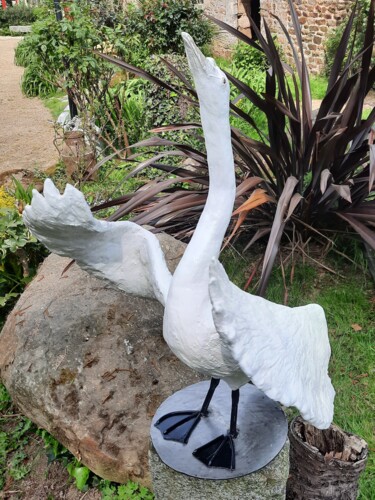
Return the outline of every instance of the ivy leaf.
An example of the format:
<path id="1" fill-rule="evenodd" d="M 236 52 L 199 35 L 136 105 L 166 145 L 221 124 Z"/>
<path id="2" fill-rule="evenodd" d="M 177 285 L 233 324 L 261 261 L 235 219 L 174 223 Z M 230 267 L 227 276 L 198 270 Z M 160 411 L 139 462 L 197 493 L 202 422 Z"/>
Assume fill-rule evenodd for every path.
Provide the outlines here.
<path id="1" fill-rule="evenodd" d="M 68 464 L 67 468 L 70 475 L 75 478 L 75 483 L 78 490 L 82 491 L 87 488 L 87 482 L 89 477 L 90 471 L 87 467 L 83 466 L 75 466 L 74 463 L 70 463 L 72 464 Z"/>

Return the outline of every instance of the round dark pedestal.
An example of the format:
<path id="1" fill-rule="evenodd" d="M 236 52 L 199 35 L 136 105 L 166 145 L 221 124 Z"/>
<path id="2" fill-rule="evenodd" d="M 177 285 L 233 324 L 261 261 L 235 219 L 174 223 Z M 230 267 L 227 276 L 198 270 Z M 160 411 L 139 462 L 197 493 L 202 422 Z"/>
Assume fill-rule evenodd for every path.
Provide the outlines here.
<path id="1" fill-rule="evenodd" d="M 186 445 L 176 442 L 164 440 L 162 434 L 154 425 L 161 416 L 174 411 L 199 409 L 210 385 L 208 381 L 198 383 L 179 391 L 163 402 L 155 414 L 151 427 L 151 435 L 150 466 L 156 498 L 166 500 L 198 500 L 215 498 L 215 500 L 226 499 L 285 499 L 285 490 L 289 469 L 289 443 L 287 439 L 287 420 L 279 405 L 249 383 L 241 389 L 240 401 L 237 422 L 240 435 L 235 439 L 236 459 L 236 467 L 234 471 L 218 468 L 209 468 L 194 457 L 191 453 L 198 447 L 227 432 L 229 425 L 231 402 L 231 391 L 225 383 L 221 383 L 215 393 L 210 406 L 210 415 L 206 418 L 202 418 Z"/>

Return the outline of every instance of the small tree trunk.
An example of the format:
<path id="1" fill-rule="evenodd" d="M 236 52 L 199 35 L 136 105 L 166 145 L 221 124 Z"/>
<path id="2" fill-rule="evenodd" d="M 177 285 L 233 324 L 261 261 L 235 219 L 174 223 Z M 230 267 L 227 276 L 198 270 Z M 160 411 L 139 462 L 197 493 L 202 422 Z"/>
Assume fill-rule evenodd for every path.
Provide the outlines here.
<path id="1" fill-rule="evenodd" d="M 292 421 L 289 433 L 290 445 L 290 473 L 287 486 L 287 500 L 317 500 L 321 499 L 340 500 L 356 500 L 358 491 L 358 481 L 360 473 L 364 470 L 368 453 L 367 443 L 357 436 L 345 432 L 333 424 L 326 430 L 322 431 L 304 421 L 300 416 Z"/>

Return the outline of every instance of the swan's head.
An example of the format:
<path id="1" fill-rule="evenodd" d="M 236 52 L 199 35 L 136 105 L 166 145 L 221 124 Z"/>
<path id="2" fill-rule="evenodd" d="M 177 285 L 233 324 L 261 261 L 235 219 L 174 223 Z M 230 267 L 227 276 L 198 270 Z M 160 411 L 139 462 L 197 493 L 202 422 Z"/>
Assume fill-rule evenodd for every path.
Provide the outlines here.
<path id="1" fill-rule="evenodd" d="M 209 109 L 211 113 L 219 114 L 224 112 L 228 113 L 229 101 L 229 91 L 230 91 L 228 79 L 221 69 L 216 64 L 212 58 L 205 57 L 195 43 L 191 36 L 187 33 L 182 32 L 182 36 L 189 65 L 191 71 L 193 76 L 200 103 L 201 108 Z"/>

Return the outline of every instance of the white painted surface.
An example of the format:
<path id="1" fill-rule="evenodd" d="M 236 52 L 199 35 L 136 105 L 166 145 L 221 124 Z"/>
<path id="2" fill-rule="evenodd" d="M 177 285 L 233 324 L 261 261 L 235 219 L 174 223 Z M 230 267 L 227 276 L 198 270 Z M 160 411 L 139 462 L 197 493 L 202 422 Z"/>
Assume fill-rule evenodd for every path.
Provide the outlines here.
<path id="1" fill-rule="evenodd" d="M 62 196 L 50 180 L 46 179 L 44 186 L 44 196 L 34 190 L 31 206 L 27 206 L 23 213 L 24 221 L 36 237 L 51 251 L 61 256 L 75 259 L 80 266 L 96 276 L 110 281 L 120 289 L 128 293 L 144 297 L 157 298 L 164 306 L 172 276 L 165 262 L 164 256 L 157 239 L 153 234 L 133 222 L 111 222 L 101 221 L 94 218 L 81 192 L 68 184 Z"/>
<path id="2" fill-rule="evenodd" d="M 165 306 L 164 327 L 164 338 L 176 356 L 193 369 L 210 376 L 224 379 L 233 390 L 250 380 L 270 397 L 287 405 L 296 405 L 305 419 L 320 428 L 327 428 L 332 422 L 334 391 L 327 372 L 330 353 L 326 322 L 323 310 L 316 304 L 291 309 L 241 291 L 229 281 L 223 268 L 217 261 L 225 232 L 230 220 L 235 196 L 235 176 L 229 124 L 229 85 L 226 77 L 212 60 L 203 56 L 189 35 L 183 34 L 186 51 L 198 94 L 208 157 L 210 183 L 208 199 L 194 234 L 172 278 L 166 266 L 162 252 L 156 237 L 132 222 L 118 222 L 110 223 L 94 219 L 81 193 L 68 185 L 62 197 L 50 181 L 46 181 L 43 196 L 35 191 L 31 207 L 25 208 L 24 219 L 30 230 L 53 252 L 74 258 L 80 266 L 100 277 L 106 278 L 128 293 L 156 298 Z"/>

